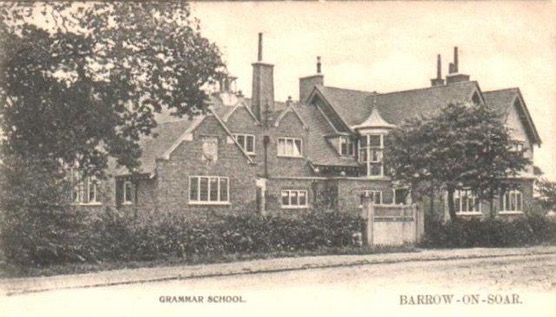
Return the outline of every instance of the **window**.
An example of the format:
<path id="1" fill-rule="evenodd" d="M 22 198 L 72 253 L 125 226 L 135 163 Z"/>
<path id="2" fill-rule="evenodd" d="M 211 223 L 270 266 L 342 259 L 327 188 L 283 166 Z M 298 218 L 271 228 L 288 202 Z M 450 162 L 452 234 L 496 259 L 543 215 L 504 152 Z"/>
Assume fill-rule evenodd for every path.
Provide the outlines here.
<path id="1" fill-rule="evenodd" d="M 302 157 L 302 140 L 298 138 L 278 138 L 278 156 L 293 157 Z"/>
<path id="2" fill-rule="evenodd" d="M 203 137 L 202 138 L 202 161 L 205 162 L 216 162 L 218 158 L 218 139 L 217 137 L 209 136 L 205 136 Z"/>
<path id="3" fill-rule="evenodd" d="M 379 205 L 383 204 L 382 203 L 382 193 L 381 191 L 373 190 L 366 190 L 364 191 L 363 191 L 360 197 L 360 204 L 363 205 L 365 196 L 366 197 L 370 197 L 374 204 Z"/>
<path id="4" fill-rule="evenodd" d="M 372 134 L 363 136 L 360 141 L 359 160 L 360 163 L 364 164 L 365 170 L 365 174 L 368 176 L 384 176 L 383 152 L 384 148 L 384 134 Z"/>
<path id="5" fill-rule="evenodd" d="M 523 197 L 521 191 L 517 190 L 512 190 L 507 192 L 506 192 L 503 197 L 502 206 L 502 211 L 516 211 L 520 212 L 522 211 Z"/>
<path id="6" fill-rule="evenodd" d="M 307 190 L 281 190 L 282 208 L 304 208 L 308 207 Z"/>
<path id="7" fill-rule="evenodd" d="M 454 203 L 456 212 L 480 212 L 481 210 L 480 206 L 480 202 L 473 191 L 469 190 L 457 190 L 454 194 Z"/>
<path id="8" fill-rule="evenodd" d="M 397 205 L 403 204 L 403 205 L 407 204 L 407 199 L 409 194 L 409 190 L 406 188 L 397 188 L 393 190 L 394 200 L 393 198 L 393 203 Z"/>
<path id="9" fill-rule="evenodd" d="M 190 203 L 210 204 L 229 203 L 229 180 L 227 177 L 205 176 L 195 176 L 190 178 L 189 197 Z"/>
<path id="10" fill-rule="evenodd" d="M 523 143 L 519 142 L 513 142 L 510 149 L 511 152 L 519 153 L 523 153 L 524 148 Z"/>
<path id="11" fill-rule="evenodd" d="M 355 153 L 355 148 L 353 140 L 349 137 L 341 137 L 339 138 L 340 146 L 340 155 L 347 156 L 353 156 Z"/>
<path id="12" fill-rule="evenodd" d="M 97 188 L 98 187 L 97 180 L 92 177 L 87 177 L 83 178 L 82 174 L 76 169 L 72 168 L 70 172 L 71 192 L 71 199 L 73 203 L 78 204 L 99 204 Z"/>
<path id="13" fill-rule="evenodd" d="M 233 134 L 234 137 L 247 154 L 255 154 L 255 137 L 254 135 L 244 134 Z"/>
<path id="14" fill-rule="evenodd" d="M 132 183 L 129 181 L 125 181 L 123 184 L 123 203 L 126 204 L 132 204 Z"/>

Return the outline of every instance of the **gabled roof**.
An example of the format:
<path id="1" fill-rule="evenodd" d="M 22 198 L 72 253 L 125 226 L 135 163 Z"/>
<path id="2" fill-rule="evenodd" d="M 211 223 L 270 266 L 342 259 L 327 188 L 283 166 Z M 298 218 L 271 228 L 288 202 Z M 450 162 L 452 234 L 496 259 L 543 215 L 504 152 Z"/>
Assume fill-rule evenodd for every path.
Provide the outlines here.
<path id="1" fill-rule="evenodd" d="M 493 107 L 506 119 L 517 98 L 519 101 L 520 109 L 518 109 L 519 115 L 524 121 L 525 128 L 531 138 L 533 143 L 539 145 L 542 143 L 538 132 L 531 117 L 519 88 L 508 88 L 499 90 L 484 92 L 483 95 L 487 104 L 491 105 Z"/>
<path id="2" fill-rule="evenodd" d="M 163 156 L 166 151 L 168 151 L 180 136 L 191 127 L 199 120 L 197 116 L 196 119 L 191 120 L 187 119 L 159 124 L 153 131 L 153 137 L 144 138 L 139 142 L 143 152 L 140 158 L 141 166 L 141 172 L 146 173 L 154 173 L 156 165 L 155 162 L 156 159 Z"/>
<path id="3" fill-rule="evenodd" d="M 369 92 L 329 87 L 317 87 L 346 124 L 351 127 L 359 125 L 371 115 L 372 106 L 376 105 L 377 109 L 385 121 L 391 124 L 397 124 L 407 118 L 420 115 L 430 115 L 437 111 L 450 102 L 455 102 L 470 101 L 474 92 L 480 90 L 476 81 L 467 81 L 442 86 L 430 87 L 419 89 L 379 94 L 375 92 Z"/>
<path id="4" fill-rule="evenodd" d="M 301 105 L 295 109 L 305 121 L 309 129 L 309 142 L 307 142 L 307 156 L 313 165 L 338 166 L 359 166 L 353 157 L 341 157 L 324 136 L 327 135 L 337 135 L 337 131 L 332 127 L 325 117 L 323 113 L 316 108 L 310 105 Z"/>
<path id="5" fill-rule="evenodd" d="M 308 126 L 305 121 L 300 115 L 294 106 L 291 104 L 281 111 L 280 113 L 274 121 L 274 127 L 278 127 L 281 121 L 287 114 L 291 112 L 294 113 L 299 120 L 302 124 L 305 130 L 308 130 Z"/>

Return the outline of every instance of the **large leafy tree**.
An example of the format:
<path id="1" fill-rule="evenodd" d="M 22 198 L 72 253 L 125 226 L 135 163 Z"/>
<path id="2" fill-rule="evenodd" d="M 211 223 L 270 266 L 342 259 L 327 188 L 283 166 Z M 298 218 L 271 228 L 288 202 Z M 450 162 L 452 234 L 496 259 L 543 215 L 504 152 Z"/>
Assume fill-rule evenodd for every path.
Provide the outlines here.
<path id="1" fill-rule="evenodd" d="M 179 115 L 194 115 L 202 111 L 207 97 L 203 89 L 224 68 L 218 48 L 201 35 L 198 21 L 191 17 L 187 2 L 163 2 L 114 2 L 80 3 L 49 2 L 43 3 L 0 3 L 0 115 L 3 134 L 3 154 L 43 164 L 45 160 L 53 163 L 53 171 L 77 163 L 86 174 L 101 176 L 107 165 L 108 157 L 116 158 L 117 163 L 133 170 L 137 169 L 140 152 L 138 141 L 141 135 L 149 134 L 156 125 L 155 114 L 163 110 Z"/>
<path id="2" fill-rule="evenodd" d="M 442 190 L 447 192 L 450 220 L 456 220 L 454 201 L 454 194 L 456 190 L 467 188 L 473 190 L 481 200 L 491 199 L 499 188 L 508 186 L 504 179 L 517 174 L 532 162 L 523 156 L 525 149 L 517 150 L 516 141 L 512 140 L 509 129 L 504 125 L 501 115 L 487 105 L 479 105 L 471 103 L 450 103 L 435 116 L 413 118 L 401 124 L 388 135 L 389 145 L 386 150 L 385 159 L 391 170 L 391 175 L 393 179 L 412 187 L 414 191 L 428 192 Z"/>

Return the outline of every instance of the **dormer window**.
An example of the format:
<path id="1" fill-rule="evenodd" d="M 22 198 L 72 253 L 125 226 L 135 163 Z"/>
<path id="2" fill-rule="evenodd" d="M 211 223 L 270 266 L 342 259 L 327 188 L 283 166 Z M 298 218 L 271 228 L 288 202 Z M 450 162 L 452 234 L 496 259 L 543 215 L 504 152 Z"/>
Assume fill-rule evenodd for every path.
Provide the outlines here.
<path id="1" fill-rule="evenodd" d="M 355 154 L 355 145 L 353 141 L 350 137 L 345 137 L 343 136 L 339 138 L 340 145 L 339 149 L 340 151 L 340 155 L 345 156 L 354 156 Z"/>

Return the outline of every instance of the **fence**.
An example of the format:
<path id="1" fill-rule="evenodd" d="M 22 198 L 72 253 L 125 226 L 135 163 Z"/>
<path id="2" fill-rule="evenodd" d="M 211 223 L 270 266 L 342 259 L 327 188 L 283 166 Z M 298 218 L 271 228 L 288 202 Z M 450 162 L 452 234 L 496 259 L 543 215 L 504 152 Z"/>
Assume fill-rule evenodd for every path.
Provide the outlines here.
<path id="1" fill-rule="evenodd" d="M 380 245 L 387 246 L 413 245 L 419 242 L 424 234 L 424 212 L 419 210 L 416 205 L 374 205 L 370 199 L 364 203 L 362 216 L 365 220 L 365 228 L 363 228 L 363 243 L 372 246 L 376 246 Z"/>

